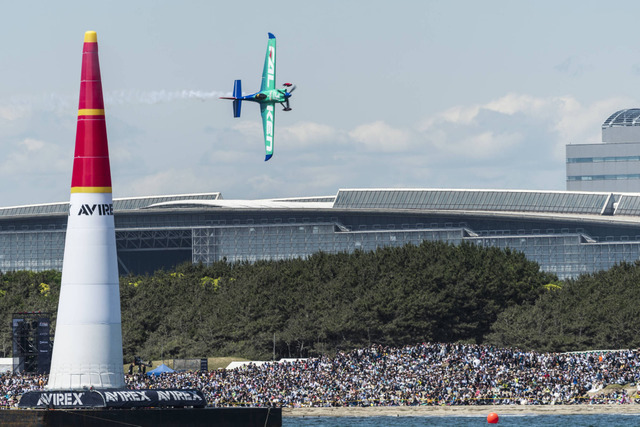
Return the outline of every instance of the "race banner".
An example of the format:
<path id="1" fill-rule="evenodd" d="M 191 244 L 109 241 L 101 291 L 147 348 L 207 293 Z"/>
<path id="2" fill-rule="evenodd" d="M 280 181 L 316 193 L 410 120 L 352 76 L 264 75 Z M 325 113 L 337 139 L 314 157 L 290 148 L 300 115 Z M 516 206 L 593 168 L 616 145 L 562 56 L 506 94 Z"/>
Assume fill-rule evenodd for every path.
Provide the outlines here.
<path id="1" fill-rule="evenodd" d="M 47 408 L 51 409 L 58 408 L 87 408 L 106 407 L 104 398 L 100 393 L 93 391 L 79 391 L 31 391 L 22 395 L 18 407 L 21 408 Z"/>
<path id="2" fill-rule="evenodd" d="M 203 393 L 199 390 L 191 389 L 184 390 L 176 389 L 166 389 L 164 390 L 129 390 L 101 391 L 97 392 L 103 396 L 106 407 L 119 408 L 150 407 L 206 407 L 206 400 Z"/>
<path id="3" fill-rule="evenodd" d="M 127 390 L 55 391 L 32 391 L 24 394 L 19 403 L 19 408 L 47 408 L 51 409 L 58 408 L 68 409 L 75 408 L 130 408 L 153 407 L 195 407 L 202 408 L 206 406 L 206 400 L 203 393 L 199 390 L 191 389 L 186 390 L 172 389 L 164 390 Z"/>

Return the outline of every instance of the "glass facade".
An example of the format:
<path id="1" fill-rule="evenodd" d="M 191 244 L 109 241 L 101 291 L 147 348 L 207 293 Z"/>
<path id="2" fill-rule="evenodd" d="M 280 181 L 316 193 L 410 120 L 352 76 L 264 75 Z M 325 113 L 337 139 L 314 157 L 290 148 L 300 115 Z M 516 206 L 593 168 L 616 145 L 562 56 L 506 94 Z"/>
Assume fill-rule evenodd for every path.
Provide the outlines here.
<path id="1" fill-rule="evenodd" d="M 542 270 L 556 274 L 561 279 L 576 277 L 581 274 L 590 273 L 607 269 L 616 264 L 624 261 L 631 262 L 640 258 L 640 242 L 608 242 L 598 243 L 585 241 L 584 236 L 568 234 L 567 235 L 529 236 L 516 237 L 506 236 L 468 239 L 480 245 L 513 249 L 523 252 L 528 259 L 534 260 L 540 264 Z"/>
<path id="2" fill-rule="evenodd" d="M 61 270 L 64 251 L 64 243 L 66 231 L 62 230 L 36 230 L 32 231 L 12 231 L 0 232 L 0 271 L 27 270 L 40 271 L 51 269 Z"/>
<path id="3" fill-rule="evenodd" d="M 432 241 L 441 240 L 457 244 L 462 241 L 464 231 L 460 229 L 430 230 L 402 230 L 371 232 L 361 232 L 343 231 L 335 224 L 318 224 L 301 225 L 289 224 L 279 224 L 248 227 L 244 226 L 194 229 L 193 262 L 207 264 L 223 259 L 232 262 L 241 261 L 276 260 L 306 257 L 320 251 L 329 253 L 350 252 L 357 250 L 370 251 L 387 246 L 403 246 L 409 243 L 416 244 L 426 240 Z"/>
<path id="4" fill-rule="evenodd" d="M 606 119 L 601 128 L 605 128 L 617 126 L 636 126 L 640 124 L 640 109 L 632 108 L 634 109 L 626 109 L 618 111 L 614 113 Z"/>
<path id="5" fill-rule="evenodd" d="M 622 195 L 619 201 L 615 213 L 617 215 L 640 216 L 640 196 L 636 195 Z"/>
<path id="6" fill-rule="evenodd" d="M 545 192 L 497 190 L 397 190 L 393 189 L 385 190 L 340 190 L 334 204 L 334 208 L 373 209 L 425 209 L 432 210 L 436 209 L 453 210 L 495 211 L 558 213 L 600 214 L 607 201 L 608 193 Z"/>
<path id="7" fill-rule="evenodd" d="M 640 156 L 636 155 L 630 156 L 620 156 L 598 157 L 585 157 L 571 158 L 567 158 L 567 163 L 591 163 L 614 162 L 640 162 Z"/>
<path id="8" fill-rule="evenodd" d="M 557 274 L 561 279 L 609 268 L 617 262 L 640 260 L 640 213 L 640 194 L 479 190 L 448 190 L 418 189 L 410 190 L 373 189 L 369 190 L 340 190 L 336 196 L 279 200 L 296 203 L 277 208 L 252 207 L 252 201 L 245 201 L 240 209 L 210 202 L 223 199 L 219 193 L 211 193 L 208 198 L 196 195 L 127 199 L 114 204 L 118 260 L 121 273 L 150 273 L 159 268 L 170 268 L 182 262 L 210 264 L 225 258 L 228 262 L 289 259 L 308 256 L 319 251 L 330 253 L 374 250 L 386 246 L 399 246 L 437 240 L 457 244 L 464 242 L 521 251 L 530 259 L 539 263 L 543 270 Z M 61 269 L 68 212 L 51 208 L 58 205 L 66 208 L 66 203 L 47 205 L 24 206 L 10 215 L 0 215 L 0 271 Z M 184 207 L 174 205 L 179 200 L 190 200 Z M 317 202 L 327 203 L 319 208 Z"/>
<path id="9" fill-rule="evenodd" d="M 640 179 L 640 173 L 638 174 L 618 174 L 596 175 L 587 175 L 571 176 L 567 176 L 567 181 L 592 181 L 617 180 L 636 180 Z"/>

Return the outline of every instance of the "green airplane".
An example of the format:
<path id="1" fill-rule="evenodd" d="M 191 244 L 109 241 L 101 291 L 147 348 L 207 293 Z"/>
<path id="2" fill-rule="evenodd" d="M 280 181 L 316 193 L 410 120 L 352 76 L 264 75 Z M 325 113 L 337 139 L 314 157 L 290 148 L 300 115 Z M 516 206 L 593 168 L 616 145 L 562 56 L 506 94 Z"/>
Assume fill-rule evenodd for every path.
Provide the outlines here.
<path id="1" fill-rule="evenodd" d="M 265 161 L 267 161 L 273 156 L 274 140 L 275 104 L 281 104 L 283 107 L 283 111 L 290 111 L 289 98 L 296 87 L 290 83 L 283 83 L 283 89 L 277 89 L 275 84 L 276 66 L 276 38 L 272 33 L 268 33 L 269 37 L 262 76 L 262 80 L 260 91 L 256 93 L 243 96 L 241 86 L 241 80 L 234 80 L 233 97 L 221 97 L 221 99 L 226 99 L 233 100 L 233 109 L 234 117 L 240 117 L 242 101 L 250 101 L 259 103 L 261 112 L 264 132 L 265 154 Z"/>

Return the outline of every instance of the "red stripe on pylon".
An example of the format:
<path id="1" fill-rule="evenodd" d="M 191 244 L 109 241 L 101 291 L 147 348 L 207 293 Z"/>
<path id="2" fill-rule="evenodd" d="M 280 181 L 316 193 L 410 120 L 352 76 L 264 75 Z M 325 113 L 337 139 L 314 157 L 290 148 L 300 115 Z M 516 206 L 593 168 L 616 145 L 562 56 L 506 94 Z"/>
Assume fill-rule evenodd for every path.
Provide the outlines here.
<path id="1" fill-rule="evenodd" d="M 105 115 L 79 115 L 77 123 L 76 141 L 72 179 L 71 187 L 111 187 L 111 180 Z M 79 110 L 104 110 L 104 105 L 99 64 L 97 38 L 94 32 L 86 32 L 85 37 L 85 42 L 83 46 L 83 53 L 79 102 Z"/>

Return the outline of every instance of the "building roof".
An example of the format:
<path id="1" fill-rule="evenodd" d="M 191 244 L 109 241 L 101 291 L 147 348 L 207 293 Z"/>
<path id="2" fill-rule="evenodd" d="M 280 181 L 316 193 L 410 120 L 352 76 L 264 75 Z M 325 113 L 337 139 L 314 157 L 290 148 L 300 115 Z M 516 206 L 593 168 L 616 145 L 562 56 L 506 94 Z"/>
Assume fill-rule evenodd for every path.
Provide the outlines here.
<path id="1" fill-rule="evenodd" d="M 158 203 L 176 200 L 207 200 L 222 199 L 221 193 L 216 192 L 214 193 L 203 193 L 180 195 L 152 196 L 119 198 L 113 199 L 114 211 L 132 210 L 139 209 Z M 27 215 L 67 214 L 69 210 L 69 202 L 59 202 L 55 203 L 28 205 L 0 208 L 0 217 L 7 217 Z"/>
<path id="2" fill-rule="evenodd" d="M 600 217 L 605 216 L 611 219 L 640 217 L 640 193 L 579 192 L 573 191 L 494 190 L 482 189 L 421 189 L 371 188 L 369 189 L 340 189 L 335 196 L 301 197 L 250 200 L 224 200 L 220 192 L 177 195 L 122 198 L 114 199 L 114 211 L 118 212 L 147 209 L 183 209 L 196 208 L 257 209 L 328 209 L 351 210 L 363 209 L 437 211 L 484 212 L 536 215 L 574 215 Z M 0 217 L 67 214 L 69 203 L 65 202 L 0 208 Z"/>
<path id="3" fill-rule="evenodd" d="M 614 113 L 608 118 L 605 121 L 602 126 L 603 129 L 606 128 L 622 126 L 640 126 L 640 108 L 634 108 L 630 109 L 626 109 L 620 110 Z"/>
<path id="4" fill-rule="evenodd" d="M 559 191 L 495 190 L 435 189 L 359 189 L 357 190 L 340 190 L 334 204 L 335 208 L 365 208 L 398 209 L 486 211 L 556 213 L 568 213 L 601 215 L 606 208 L 610 197 L 610 193 L 575 192 Z"/>
<path id="5" fill-rule="evenodd" d="M 171 209 L 188 208 L 200 208 L 204 207 L 219 208 L 247 209 L 329 209 L 333 207 L 333 201 L 334 197 L 326 198 L 310 198 L 309 200 L 269 199 L 247 200 L 224 200 L 220 199 L 216 200 L 178 200 L 162 202 L 154 204 L 148 206 L 149 209 L 154 209 L 167 208 Z"/>

